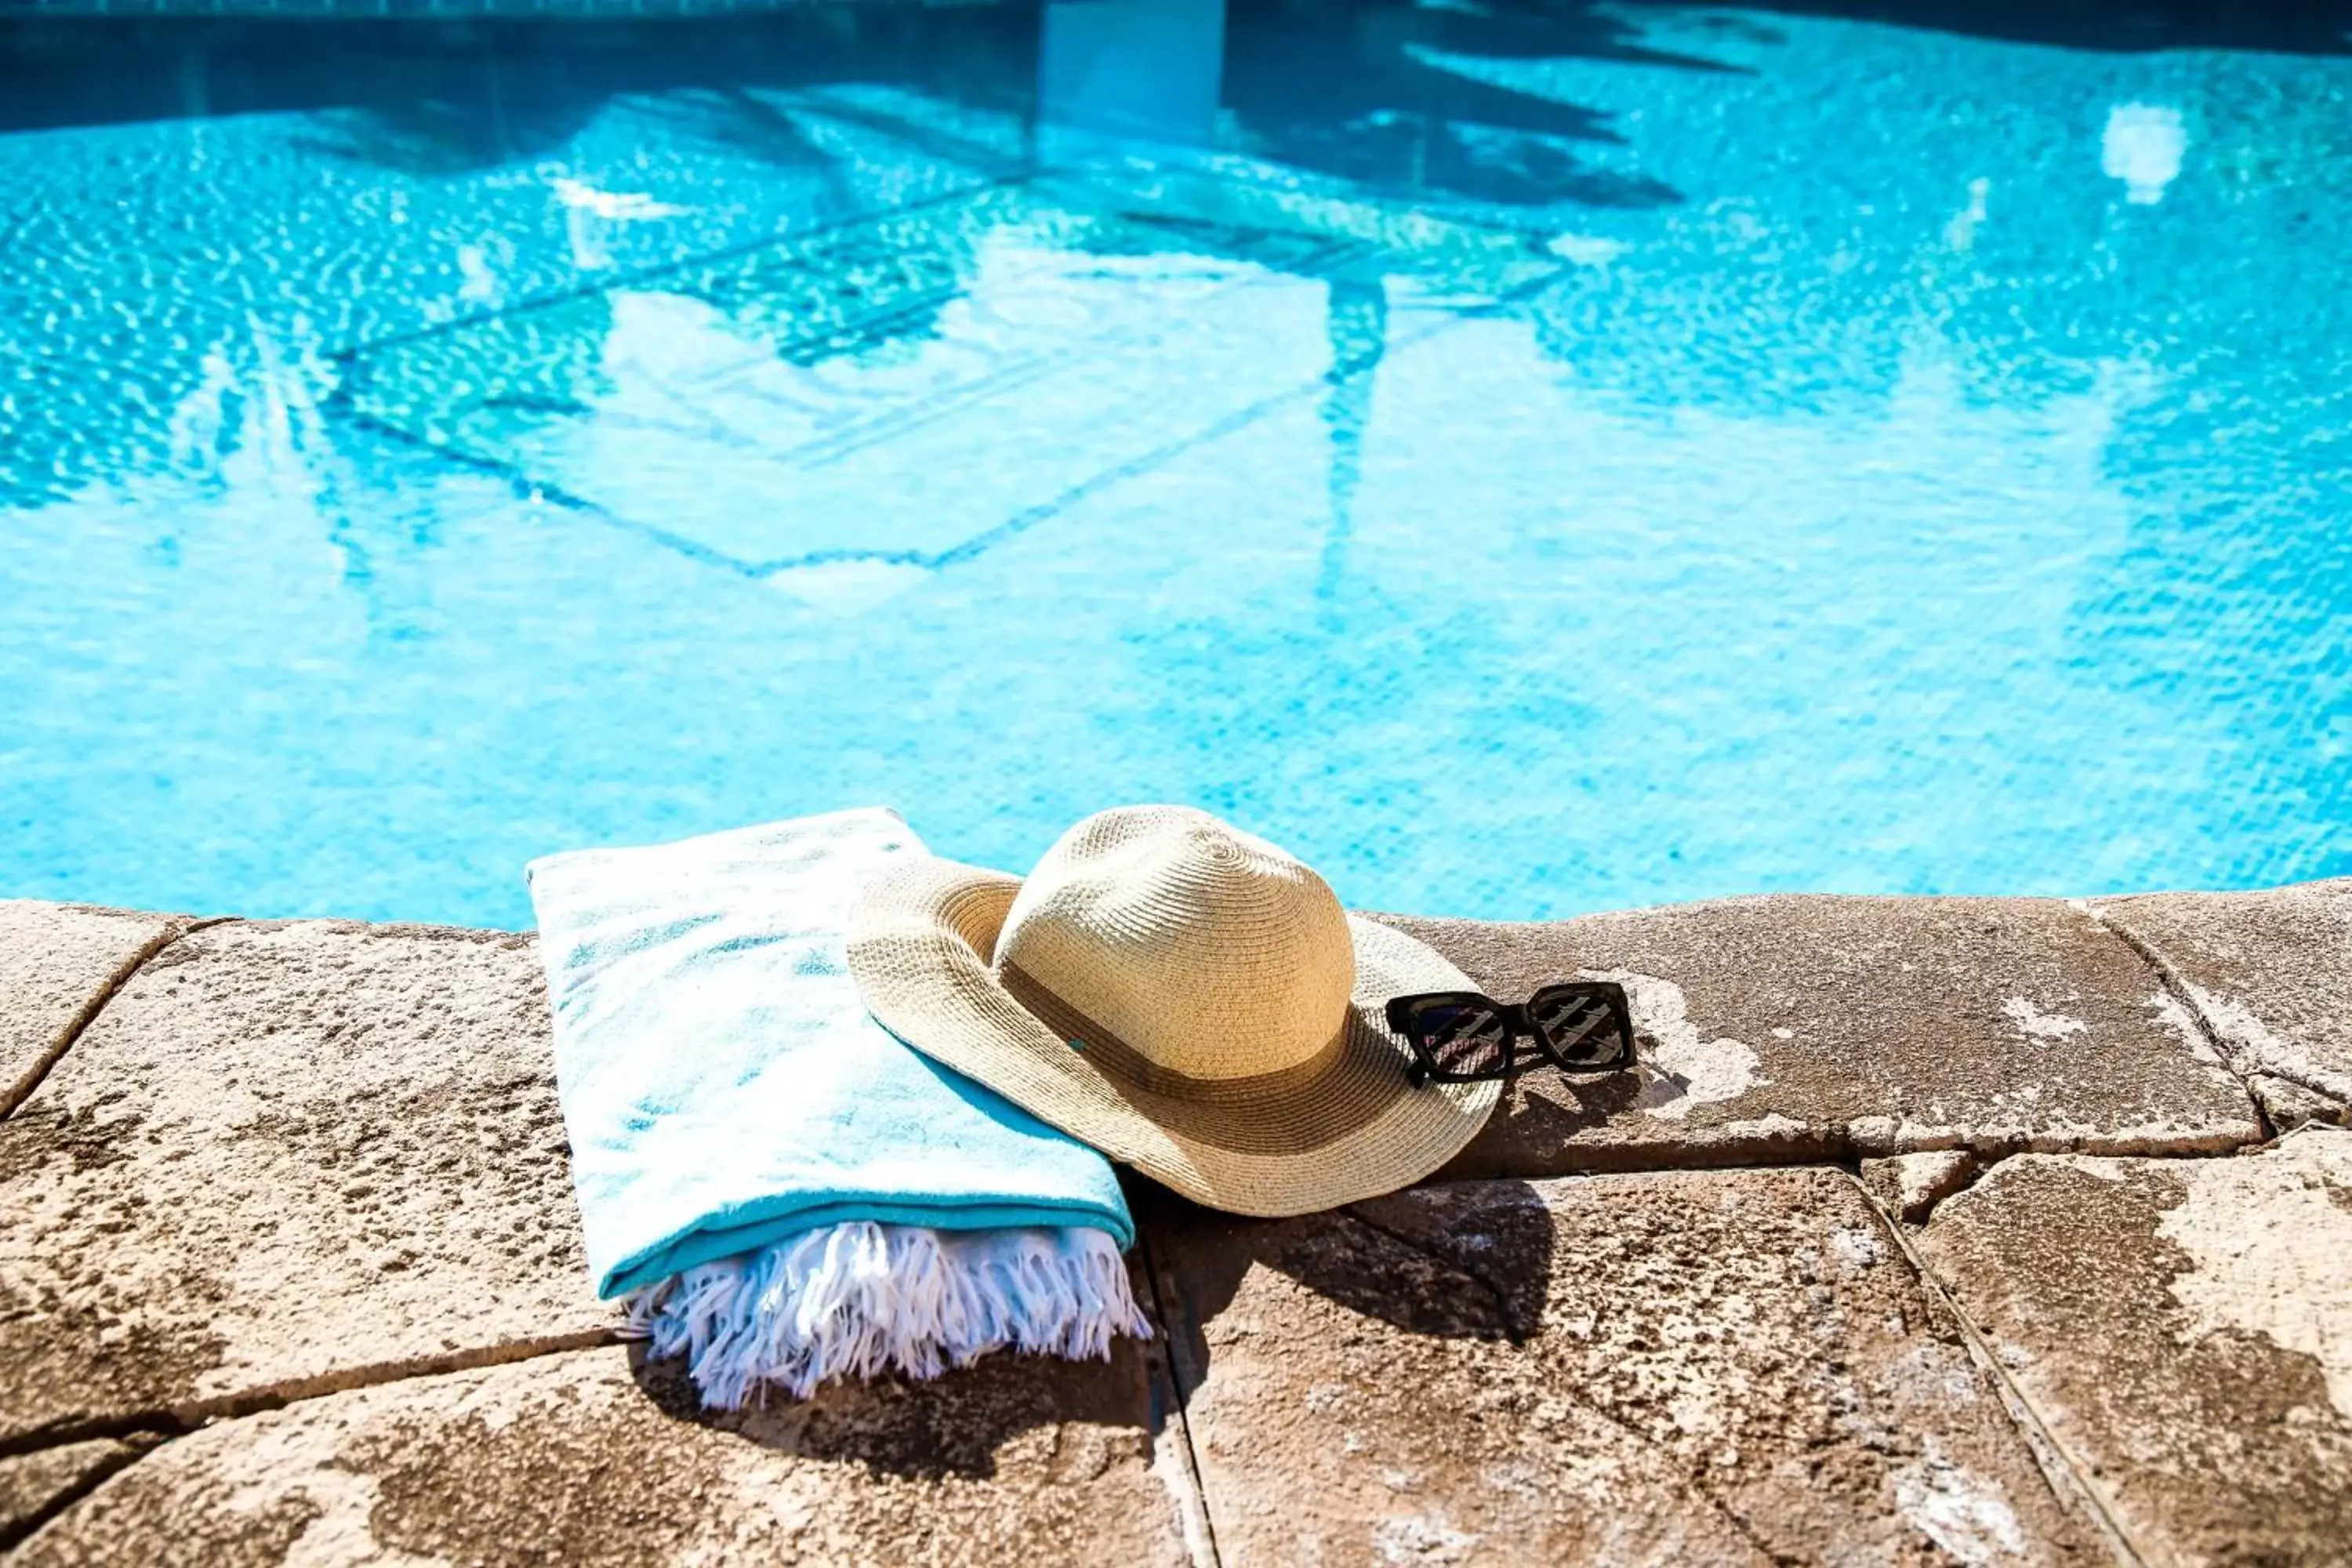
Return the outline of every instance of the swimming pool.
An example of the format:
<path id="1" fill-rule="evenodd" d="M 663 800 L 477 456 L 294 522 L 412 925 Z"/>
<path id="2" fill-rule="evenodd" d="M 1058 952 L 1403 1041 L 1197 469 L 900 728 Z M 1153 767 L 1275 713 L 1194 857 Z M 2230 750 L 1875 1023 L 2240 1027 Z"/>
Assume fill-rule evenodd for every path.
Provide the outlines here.
<path id="1" fill-rule="evenodd" d="M 1 22 L 0 178 L 0 893 L 167 908 L 526 925 L 525 858 L 872 802 L 896 804 L 942 853 L 1020 870 L 1076 816 L 1123 801 L 1199 803 L 1296 849 L 1358 906 L 1517 918 L 1764 889 L 2048 892 L 2249 885 L 2352 871 L 2352 327 L 2343 233 L 2352 174 L 2352 45 L 2309 7 L 2222 32 L 2159 10 L 2092 24 L 2063 7 L 1356 5 L 1094 0 L 1071 5 L 850 9 L 651 26 Z"/>

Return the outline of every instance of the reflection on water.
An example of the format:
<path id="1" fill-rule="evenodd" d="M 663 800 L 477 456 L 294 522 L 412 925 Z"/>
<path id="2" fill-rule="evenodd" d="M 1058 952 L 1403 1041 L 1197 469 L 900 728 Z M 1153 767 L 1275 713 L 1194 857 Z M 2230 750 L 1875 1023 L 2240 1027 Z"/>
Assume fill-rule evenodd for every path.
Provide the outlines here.
<path id="1" fill-rule="evenodd" d="M 1214 140 L 1222 95 L 1225 38 L 1223 0 L 1047 0 L 1040 20 L 1036 110 L 1040 125 L 1051 132 L 1124 135 L 1186 144 L 1205 144 Z"/>
<path id="2" fill-rule="evenodd" d="M 1226 811 L 1308 855 L 1359 904 L 1516 916 L 1769 888 L 2061 891 L 2263 881 L 2352 870 L 2352 543 L 2342 442 L 2352 349 L 2333 259 L 2352 58 L 2303 11 L 2259 37 L 2243 17 L 1802 5 L 1701 13 L 1666 6 L 1063 0 L 1041 7 L 864 8 L 700 25 L 0 33 L 17 129 L 0 132 L 12 212 L 0 281 L 0 678 L 22 706 L 0 732 L 0 891 L 190 907 L 519 922 L 523 858 L 884 799 L 950 854 L 1018 868 L 1071 817 L 1118 800 L 1187 799 Z"/>

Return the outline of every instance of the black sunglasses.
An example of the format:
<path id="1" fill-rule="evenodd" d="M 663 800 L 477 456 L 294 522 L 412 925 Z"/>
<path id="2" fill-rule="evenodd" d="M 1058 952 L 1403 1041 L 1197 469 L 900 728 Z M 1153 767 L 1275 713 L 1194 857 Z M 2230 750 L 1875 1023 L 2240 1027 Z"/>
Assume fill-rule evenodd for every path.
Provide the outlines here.
<path id="1" fill-rule="evenodd" d="M 1531 1036 L 1542 1058 L 1565 1072 L 1584 1073 L 1615 1070 L 1632 1064 L 1634 1037 L 1625 991 L 1614 982 L 1561 983 L 1538 989 L 1522 1005 L 1505 1004 L 1472 992 L 1431 993 L 1396 997 L 1387 1003 L 1385 1012 L 1390 1027 L 1407 1040 L 1417 1059 L 1407 1070 L 1411 1083 L 1476 1081 L 1508 1077 L 1520 1063 L 1519 1037 Z"/>

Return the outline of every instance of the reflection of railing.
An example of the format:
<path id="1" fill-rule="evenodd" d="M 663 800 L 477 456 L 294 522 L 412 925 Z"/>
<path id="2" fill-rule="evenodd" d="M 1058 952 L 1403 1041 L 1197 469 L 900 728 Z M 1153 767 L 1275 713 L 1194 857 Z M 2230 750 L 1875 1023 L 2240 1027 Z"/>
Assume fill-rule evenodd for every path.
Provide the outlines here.
<path id="1" fill-rule="evenodd" d="M 342 19 L 459 19 L 483 16 L 615 19 L 724 16 L 796 10 L 839 4 L 839 0 L 0 0 L 0 18 L 22 16 L 215 16 Z M 998 0 L 852 0 L 865 5 L 936 6 L 941 4 L 994 4 Z"/>

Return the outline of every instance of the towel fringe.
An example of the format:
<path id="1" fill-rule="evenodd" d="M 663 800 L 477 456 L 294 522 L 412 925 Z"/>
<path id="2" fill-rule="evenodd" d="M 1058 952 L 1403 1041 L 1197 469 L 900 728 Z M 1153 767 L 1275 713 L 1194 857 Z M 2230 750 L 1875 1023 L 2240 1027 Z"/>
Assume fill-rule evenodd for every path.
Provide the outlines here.
<path id="1" fill-rule="evenodd" d="M 928 1227 L 859 1220 L 811 1231 L 761 1251 L 699 1266 L 625 1297 L 625 1335 L 649 1340 L 656 1357 L 684 1356 L 706 1407 L 738 1410 L 766 1384 L 804 1399 L 829 1379 L 893 1371 L 925 1380 L 1003 1347 L 1076 1359 L 1108 1359 L 1116 1336 L 1150 1337 L 1150 1327 L 1133 1299 L 1128 1268 L 1110 1235 L 1095 1227 L 942 1232 Z"/>

